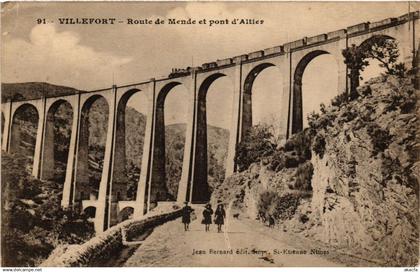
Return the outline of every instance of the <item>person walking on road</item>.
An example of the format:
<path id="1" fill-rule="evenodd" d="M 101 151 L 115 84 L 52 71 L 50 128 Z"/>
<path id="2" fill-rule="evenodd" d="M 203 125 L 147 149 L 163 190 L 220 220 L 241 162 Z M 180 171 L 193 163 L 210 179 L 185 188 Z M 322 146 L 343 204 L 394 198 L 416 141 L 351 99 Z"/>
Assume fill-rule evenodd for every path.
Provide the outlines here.
<path id="1" fill-rule="evenodd" d="M 210 225 L 212 222 L 212 217 L 213 211 L 210 204 L 207 204 L 203 212 L 203 217 L 202 224 L 206 225 L 205 226 L 205 230 L 207 233 L 210 229 L 209 230 Z"/>
<path id="2" fill-rule="evenodd" d="M 188 202 L 184 202 L 185 205 L 182 210 L 182 222 L 184 225 L 184 231 L 188 231 L 189 229 L 189 225 L 191 221 L 191 214 L 194 210 L 189 206 L 188 207 Z"/>
<path id="3" fill-rule="evenodd" d="M 217 208 L 215 212 L 215 224 L 217 224 L 219 233 L 222 232 L 222 225 L 224 224 L 224 220 L 226 216 L 225 210 L 224 209 L 223 204 L 218 204 Z"/>

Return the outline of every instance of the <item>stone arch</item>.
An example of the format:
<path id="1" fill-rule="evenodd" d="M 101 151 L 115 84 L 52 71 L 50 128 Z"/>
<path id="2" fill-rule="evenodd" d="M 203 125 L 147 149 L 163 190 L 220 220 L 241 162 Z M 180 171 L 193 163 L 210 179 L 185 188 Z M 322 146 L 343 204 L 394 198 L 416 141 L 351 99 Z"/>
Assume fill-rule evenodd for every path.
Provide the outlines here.
<path id="1" fill-rule="evenodd" d="M 82 200 L 92 199 L 97 199 L 100 181 L 102 176 L 104 155 L 105 152 L 104 147 L 108 126 L 108 121 L 110 110 L 107 99 L 103 96 L 98 94 L 94 94 L 88 98 L 82 105 L 80 114 L 79 127 L 78 146 L 76 172 L 76 180 L 72 194 L 71 198 L 74 203 L 81 203 Z M 96 123 L 91 125 L 90 120 L 92 118 L 96 118 Z M 91 130 L 92 125 L 96 125 L 96 131 Z M 103 111 L 100 115 L 99 110 Z"/>
<path id="2" fill-rule="evenodd" d="M 210 194 L 208 182 L 208 168 L 207 145 L 207 125 L 206 98 L 207 92 L 211 84 L 218 79 L 226 76 L 225 74 L 218 72 L 207 77 L 201 84 L 198 90 L 196 114 L 196 119 L 195 123 L 196 125 L 195 132 L 196 138 L 195 143 L 195 150 L 194 167 L 193 182 L 192 186 L 188 186 L 187 194 L 192 196 L 191 200 L 195 202 L 206 202 L 210 199 Z"/>
<path id="3" fill-rule="evenodd" d="M 126 165 L 127 167 L 126 144 L 126 112 L 127 104 L 130 98 L 135 94 L 140 92 L 140 89 L 130 89 L 122 95 L 118 102 L 116 115 L 115 146 L 113 173 L 112 183 L 113 187 L 113 200 L 117 197 L 117 192 L 114 188 L 116 184 L 124 185 L 128 186 L 127 172 Z M 126 200 L 127 196 L 125 191 L 125 196 L 120 196 L 121 199 Z M 136 190 L 133 191 L 136 192 Z"/>
<path id="4" fill-rule="evenodd" d="M 167 96 L 170 91 L 175 87 L 179 85 L 182 85 L 182 83 L 174 81 L 172 82 L 170 82 L 163 86 L 161 90 L 159 92 L 157 99 L 157 108 L 159 108 L 164 107 L 164 103 Z"/>
<path id="5" fill-rule="evenodd" d="M 17 108 L 13 113 L 11 128 L 10 143 L 10 153 L 20 153 L 31 158 L 33 162 L 34 157 L 36 140 L 39 120 L 39 113 L 37 108 L 33 105 L 29 103 L 24 103 Z M 30 164 L 32 167 L 32 161 Z"/>
<path id="6" fill-rule="evenodd" d="M 63 99 L 59 99 L 53 103 L 47 110 L 46 115 L 46 119 L 44 131 L 44 140 L 42 154 L 41 178 L 46 179 L 52 179 L 56 178 L 64 180 L 66 167 L 68 156 L 70 141 L 71 131 L 73 116 L 73 109 L 71 104 L 67 101 Z M 60 169 L 61 173 L 56 170 Z"/>
<path id="7" fill-rule="evenodd" d="M 125 206 L 118 214 L 118 222 L 121 222 L 132 218 L 134 212 L 134 208 L 130 206 Z"/>
<path id="8" fill-rule="evenodd" d="M 88 206 L 84 208 L 83 212 L 87 217 L 88 218 L 95 218 L 96 214 L 96 207 L 94 206 Z"/>
<path id="9" fill-rule="evenodd" d="M 166 176 L 166 150 L 165 135 L 166 131 L 165 126 L 165 104 L 166 98 L 170 91 L 174 89 L 177 85 L 183 85 L 179 82 L 173 81 L 175 82 L 170 82 L 163 86 L 159 93 L 157 97 L 156 104 L 154 137 L 153 160 L 152 180 L 151 184 L 150 201 L 152 203 L 159 201 L 167 201 L 169 196 L 168 192 Z"/>
<path id="10" fill-rule="evenodd" d="M 243 139 L 247 131 L 251 128 L 253 124 L 252 111 L 252 94 L 253 84 L 258 75 L 264 70 L 275 65 L 271 63 L 261 63 L 255 67 L 249 72 L 244 81 L 243 91 L 242 108 L 242 114 L 241 135 L 241 139 Z"/>
<path id="11" fill-rule="evenodd" d="M 142 157 L 132 157 L 139 155 L 144 156 L 146 155 L 138 152 L 143 152 L 144 139 L 147 120 L 146 116 L 133 109 L 128 110 L 129 100 L 137 94 L 145 92 L 141 89 L 133 88 L 124 92 L 118 100 L 116 110 L 115 144 L 112 162 L 112 181 L 110 185 L 110 206 L 110 222 L 111 226 L 119 222 L 118 215 L 118 201 L 136 200 Z M 139 149 L 134 151 L 127 148 L 127 144 L 133 143 L 130 141 L 139 141 L 134 147 Z M 127 122 L 127 118 L 134 118 L 135 124 Z M 134 133 L 127 134 L 128 131 L 133 131 L 133 125 L 137 126 Z M 136 158 L 140 161 L 129 161 L 130 158 Z M 134 143 L 130 146 L 133 147 Z"/>
<path id="12" fill-rule="evenodd" d="M 322 50 L 315 50 L 305 55 L 298 63 L 293 74 L 292 96 L 292 118 L 291 131 L 293 135 L 303 129 L 303 115 L 302 94 L 302 79 L 305 69 L 310 62 L 315 58 L 321 55 L 330 54 L 329 52 Z"/>
<path id="13" fill-rule="evenodd" d="M 210 86 L 213 82 L 219 78 L 226 76 L 225 74 L 218 72 L 207 77 L 201 84 L 198 91 L 198 101 L 207 99 L 206 98 L 207 92 Z"/>

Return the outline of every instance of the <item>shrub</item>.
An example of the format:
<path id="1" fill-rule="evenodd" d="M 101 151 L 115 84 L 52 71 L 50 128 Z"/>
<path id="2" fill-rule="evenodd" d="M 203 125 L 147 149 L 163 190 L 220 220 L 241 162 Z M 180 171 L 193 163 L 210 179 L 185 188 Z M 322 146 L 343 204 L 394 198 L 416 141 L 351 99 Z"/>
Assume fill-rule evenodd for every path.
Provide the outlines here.
<path id="1" fill-rule="evenodd" d="M 323 114 L 327 113 L 326 112 L 326 107 L 324 103 L 321 103 L 320 106 L 320 112 Z"/>
<path id="2" fill-rule="evenodd" d="M 414 93 L 414 89 L 410 88 L 407 88 L 403 90 L 405 91 L 400 90 L 398 91 L 402 93 L 399 106 L 401 110 L 401 113 L 405 114 L 408 113 L 414 112 L 416 107 L 417 99 L 416 95 Z"/>
<path id="3" fill-rule="evenodd" d="M 320 116 L 317 112 L 316 114 L 314 111 L 310 113 L 307 118 L 309 127 L 312 129 L 316 129 L 317 127 L 317 120 L 318 120 Z"/>
<path id="4" fill-rule="evenodd" d="M 390 69 L 388 73 L 391 75 L 395 75 L 400 78 L 405 78 L 407 75 L 408 71 L 406 67 L 405 68 L 405 64 L 400 62 L 390 67 Z"/>
<path id="5" fill-rule="evenodd" d="M 310 159 L 310 147 L 312 140 L 313 134 L 313 130 L 309 129 L 306 129 L 302 131 L 293 135 L 290 139 L 287 140 L 284 147 L 286 151 L 294 151 L 296 152 L 298 156 L 302 156 L 306 159 Z"/>
<path id="6" fill-rule="evenodd" d="M 30 178 L 23 178 L 20 183 L 19 185 L 20 187 L 18 192 L 17 197 L 24 199 L 30 199 L 37 195 L 41 193 L 42 191 L 40 187 L 40 182 L 37 180 Z"/>
<path id="7" fill-rule="evenodd" d="M 343 117 L 345 122 L 349 122 L 353 120 L 357 117 L 357 112 L 353 111 L 354 110 L 350 107 L 347 107 L 346 111 L 343 112 L 341 116 Z"/>
<path id="8" fill-rule="evenodd" d="M 310 128 L 308 128 L 296 134 L 289 138 L 286 142 L 284 146 L 274 151 L 270 159 L 269 169 L 273 170 L 277 172 L 285 168 L 296 168 L 299 164 L 311 159 L 311 148 L 310 148 L 314 131 Z"/>
<path id="9" fill-rule="evenodd" d="M 340 107 L 342 105 L 347 103 L 347 95 L 346 93 L 342 93 L 334 97 L 331 101 L 331 105 L 336 107 Z"/>
<path id="10" fill-rule="evenodd" d="M 372 116 L 375 112 L 375 108 L 371 105 L 368 104 L 367 106 L 366 104 L 364 109 L 359 111 L 359 113 L 360 119 L 364 121 L 364 122 L 368 122 L 372 121 Z"/>
<path id="11" fill-rule="evenodd" d="M 290 153 L 286 153 L 284 157 L 285 159 L 285 168 L 294 168 L 298 167 L 299 163 L 299 157 Z"/>
<path id="12" fill-rule="evenodd" d="M 262 157 L 272 155 L 276 148 L 276 144 L 272 143 L 273 136 L 271 132 L 269 127 L 265 125 L 258 125 L 251 128 L 246 134 L 242 142 L 238 144 L 235 158 L 235 162 L 238 167 L 238 171 L 243 171 L 247 169 L 251 164 L 256 162 L 260 162 Z"/>
<path id="13" fill-rule="evenodd" d="M 403 101 L 400 106 L 401 109 L 401 113 L 404 114 L 412 112 L 415 109 L 416 103 L 417 102 L 416 99 L 410 98 Z"/>
<path id="14" fill-rule="evenodd" d="M 329 126 L 332 127 L 333 125 L 333 121 L 335 120 L 336 116 L 332 114 L 328 114 L 328 113 L 321 116 L 318 121 L 318 129 L 325 129 Z"/>
<path id="15" fill-rule="evenodd" d="M 369 96 L 372 94 L 372 88 L 371 90 L 370 85 L 366 85 L 359 87 L 357 90 L 360 95 L 364 97 Z"/>
<path id="16" fill-rule="evenodd" d="M 311 182 L 313 174 L 314 169 L 312 163 L 309 161 L 305 162 L 305 163 L 298 165 L 295 175 L 295 182 L 293 188 L 293 189 L 307 191 L 312 191 L 312 187 Z"/>
<path id="17" fill-rule="evenodd" d="M 299 204 L 301 196 L 298 194 L 288 194 L 281 196 L 276 192 L 270 191 L 266 191 L 261 194 L 258 203 L 258 211 L 263 214 L 267 219 L 269 215 L 277 219 L 286 220 L 292 218 Z"/>
<path id="18" fill-rule="evenodd" d="M 373 154 L 376 155 L 380 152 L 382 152 L 388 147 L 392 140 L 392 136 L 389 134 L 388 130 L 385 130 L 381 128 L 375 123 L 369 123 L 367 127 L 367 132 L 371 138 L 371 139 L 373 146 Z"/>
<path id="19" fill-rule="evenodd" d="M 326 144 L 325 139 L 322 135 L 319 135 L 315 136 L 312 147 L 312 150 L 322 159 L 325 152 L 325 148 Z"/>
<path id="20" fill-rule="evenodd" d="M 304 224 L 308 221 L 309 221 L 309 217 L 305 214 L 303 214 L 299 216 L 299 221 Z"/>
<path id="21" fill-rule="evenodd" d="M 402 95 L 397 92 L 393 92 L 390 96 L 391 101 L 390 102 L 385 108 L 384 110 L 387 112 L 393 111 L 397 110 L 398 106 L 402 103 L 402 99 L 403 99 Z"/>
<path id="22" fill-rule="evenodd" d="M 409 188 L 413 189 L 414 192 L 418 192 L 419 188 L 419 183 L 418 185 L 417 179 L 410 169 L 403 167 L 398 159 L 399 158 L 393 159 L 387 156 L 383 156 L 383 162 L 381 166 L 381 173 L 383 178 L 382 181 L 382 185 L 386 187 L 386 182 L 392 179 L 394 179 L 400 184 Z"/>
<path id="23" fill-rule="evenodd" d="M 277 204 L 280 200 L 280 197 L 278 193 L 273 191 L 266 191 L 262 193 L 261 192 L 258 202 L 258 209 L 259 213 L 263 213 L 266 216 L 270 215 L 270 211 L 272 206 L 277 205 Z"/>
<path id="24" fill-rule="evenodd" d="M 277 150 L 279 151 L 275 152 L 271 158 L 271 162 L 269 165 L 269 169 L 277 172 L 282 170 L 285 166 L 284 151 L 285 150 Z"/>

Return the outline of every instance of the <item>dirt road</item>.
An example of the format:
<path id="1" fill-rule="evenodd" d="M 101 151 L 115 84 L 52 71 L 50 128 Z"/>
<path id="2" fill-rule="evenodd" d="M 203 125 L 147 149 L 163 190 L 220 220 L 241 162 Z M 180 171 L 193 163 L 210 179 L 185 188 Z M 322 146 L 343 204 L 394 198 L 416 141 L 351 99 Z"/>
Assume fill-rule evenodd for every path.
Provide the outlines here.
<path id="1" fill-rule="evenodd" d="M 211 232 L 205 232 L 204 227 L 201 223 L 201 211 L 197 210 L 198 219 L 193 221 L 190 227 L 190 231 L 185 232 L 180 219 L 174 220 L 156 228 L 153 232 L 124 264 L 124 266 L 272 266 L 276 267 L 287 266 L 346 266 L 342 262 L 330 261 L 336 259 L 329 256 L 331 249 L 321 248 L 317 245 L 306 242 L 303 246 L 299 243 L 293 243 L 293 239 L 285 239 L 285 234 L 277 229 L 270 229 L 255 221 L 247 219 L 239 219 L 227 218 L 223 233 L 217 233 L 216 226 L 211 224 Z"/>

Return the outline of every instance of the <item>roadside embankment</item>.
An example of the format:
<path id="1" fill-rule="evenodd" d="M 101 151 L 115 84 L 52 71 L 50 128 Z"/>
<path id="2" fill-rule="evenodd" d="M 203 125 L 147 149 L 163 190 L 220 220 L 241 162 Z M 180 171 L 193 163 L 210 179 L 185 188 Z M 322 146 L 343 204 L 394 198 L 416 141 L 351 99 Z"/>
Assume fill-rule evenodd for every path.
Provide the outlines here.
<path id="1" fill-rule="evenodd" d="M 130 241 L 144 232 L 164 223 L 177 218 L 181 215 L 181 209 L 168 213 L 151 216 L 140 220 L 134 219 L 126 221 L 114 226 L 83 244 L 79 246 L 72 246 L 68 248 L 58 256 L 54 253 L 45 261 L 40 265 L 44 267 L 75 267 L 100 266 L 113 256 L 118 254 L 124 247 L 124 241 Z M 124 233 L 125 237 L 121 234 Z"/>

